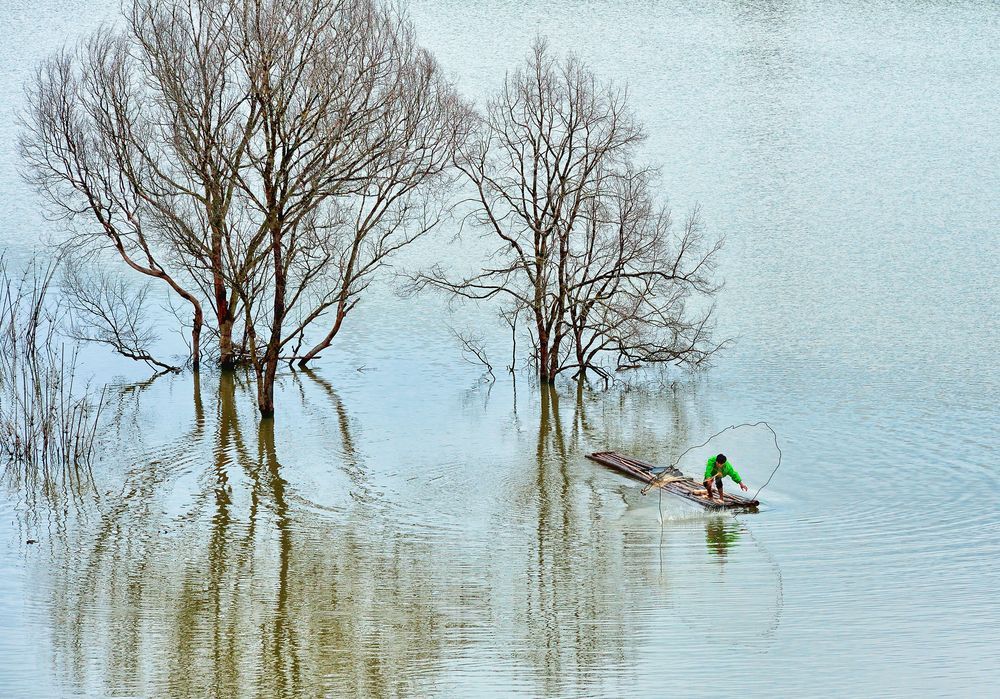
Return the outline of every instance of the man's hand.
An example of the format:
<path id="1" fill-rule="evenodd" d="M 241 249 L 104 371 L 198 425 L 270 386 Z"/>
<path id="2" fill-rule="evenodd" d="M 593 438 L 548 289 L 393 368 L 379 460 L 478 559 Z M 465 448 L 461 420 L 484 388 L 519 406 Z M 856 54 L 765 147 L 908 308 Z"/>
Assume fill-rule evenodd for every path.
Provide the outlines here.
<path id="1" fill-rule="evenodd" d="M 748 487 L 743 483 L 741 482 L 739 485 L 739 486 L 744 492 L 748 491 Z"/>

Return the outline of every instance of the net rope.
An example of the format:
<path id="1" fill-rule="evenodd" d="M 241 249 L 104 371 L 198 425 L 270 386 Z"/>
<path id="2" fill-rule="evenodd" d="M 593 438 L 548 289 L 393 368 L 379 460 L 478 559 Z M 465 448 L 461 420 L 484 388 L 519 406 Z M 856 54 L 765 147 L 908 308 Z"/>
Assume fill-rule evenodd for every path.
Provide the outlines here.
<path id="1" fill-rule="evenodd" d="M 676 466 L 685 455 L 694 450 L 705 446 L 717 437 L 728 431 L 745 427 L 752 428 L 763 425 L 771 432 L 778 455 L 777 463 L 764 484 L 758 488 L 752 499 L 756 501 L 760 492 L 770 483 L 781 464 L 782 453 L 775 430 L 765 421 L 759 421 L 754 423 L 744 423 L 728 426 L 712 435 L 700 444 L 691 446 L 683 452 L 665 469 L 663 473 L 648 484 L 642 490 L 642 494 L 646 495 L 651 488 L 657 487 L 659 495 L 658 505 L 660 521 L 662 522 L 662 488 L 658 487 L 677 479 L 677 472 Z"/>

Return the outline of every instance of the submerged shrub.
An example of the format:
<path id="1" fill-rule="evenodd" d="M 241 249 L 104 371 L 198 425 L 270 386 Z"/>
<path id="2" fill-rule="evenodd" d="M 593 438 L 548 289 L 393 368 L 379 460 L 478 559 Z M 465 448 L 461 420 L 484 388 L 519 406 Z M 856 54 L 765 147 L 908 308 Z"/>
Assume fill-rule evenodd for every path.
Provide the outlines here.
<path id="1" fill-rule="evenodd" d="M 24 467 L 28 474 L 48 473 L 55 469 L 77 469 L 91 462 L 104 398 L 104 392 L 95 393 L 89 385 L 80 386 L 77 381 L 77 345 L 64 343 L 58 333 L 59 305 L 51 297 L 50 290 L 55 264 L 42 268 L 33 263 L 20 275 L 11 274 L 4 259 L 0 258 L 0 449 L 6 462 Z"/>

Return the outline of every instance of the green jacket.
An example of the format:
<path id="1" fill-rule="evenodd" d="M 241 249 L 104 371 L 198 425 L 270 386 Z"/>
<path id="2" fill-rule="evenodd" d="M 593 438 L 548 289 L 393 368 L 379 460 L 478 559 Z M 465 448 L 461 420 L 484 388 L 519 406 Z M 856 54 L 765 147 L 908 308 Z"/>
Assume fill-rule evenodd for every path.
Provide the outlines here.
<path id="1" fill-rule="evenodd" d="M 729 476 L 734 482 L 738 484 L 742 481 L 741 477 L 738 473 L 732 466 L 731 461 L 727 460 L 724 464 L 716 465 L 716 456 L 711 456 L 707 462 L 704 480 L 710 480 L 717 477 Z"/>

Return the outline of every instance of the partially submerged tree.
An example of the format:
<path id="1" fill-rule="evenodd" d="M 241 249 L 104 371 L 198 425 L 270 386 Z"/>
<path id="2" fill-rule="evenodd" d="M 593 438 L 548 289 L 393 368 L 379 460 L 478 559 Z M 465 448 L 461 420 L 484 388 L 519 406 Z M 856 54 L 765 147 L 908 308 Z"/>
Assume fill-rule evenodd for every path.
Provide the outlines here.
<path id="1" fill-rule="evenodd" d="M 446 170 L 467 127 L 468 110 L 441 76 L 434 60 L 415 43 L 409 23 L 395 11 L 369 2 L 300 2 L 275 0 L 247 7 L 241 52 L 249 76 L 250 100 L 261 122 L 247 148 L 248 166 L 238 181 L 253 225 L 247 236 L 243 266 L 254 271 L 236 280 L 244 307 L 250 359 L 258 376 L 258 401 L 263 414 L 273 413 L 273 385 L 278 362 L 289 353 L 303 366 L 329 346 L 385 259 L 436 225 L 440 213 L 432 189 L 446 181 Z M 328 332 L 304 354 L 298 354 L 309 326 L 333 312 Z M 253 301 L 268 298 L 266 306 Z"/>
<path id="2" fill-rule="evenodd" d="M 468 112 L 429 55 L 416 44 L 407 18 L 376 0 L 232 0 L 135 0 L 127 9 L 123 30 L 101 29 L 73 51 L 63 52 L 42 65 L 31 88 L 21 145 L 30 178 L 46 196 L 55 212 L 75 224 L 74 245 L 110 246 L 130 269 L 161 281 L 191 308 L 192 363 L 197 370 L 203 325 L 217 340 L 217 355 L 223 368 L 247 360 L 256 371 L 260 412 L 272 415 L 274 378 L 281 358 L 309 362 L 330 345 L 375 274 L 391 255 L 437 224 L 442 208 L 437 192 L 447 181 L 447 169 L 467 128 Z M 318 339 L 308 333 L 331 316 Z"/>
<path id="3" fill-rule="evenodd" d="M 540 381 L 551 384 L 562 372 L 608 374 L 610 368 L 663 361 L 698 365 L 718 348 L 709 341 L 712 307 L 691 308 L 691 296 L 709 296 L 719 287 L 713 280 L 714 258 L 722 243 L 705 240 L 695 211 L 679 233 L 673 230 L 669 211 L 652 196 L 656 171 L 635 165 L 633 153 L 645 135 L 627 106 L 626 92 L 601 83 L 575 57 L 559 62 L 552 58 L 544 42 L 538 41 L 525 69 L 508 76 L 501 91 L 489 102 L 477 136 L 460 152 L 456 163 L 475 188 L 473 219 L 498 243 L 485 270 L 458 280 L 440 266 L 418 278 L 417 287 L 431 285 L 463 298 L 500 300 L 505 319 L 523 319 Z"/>

